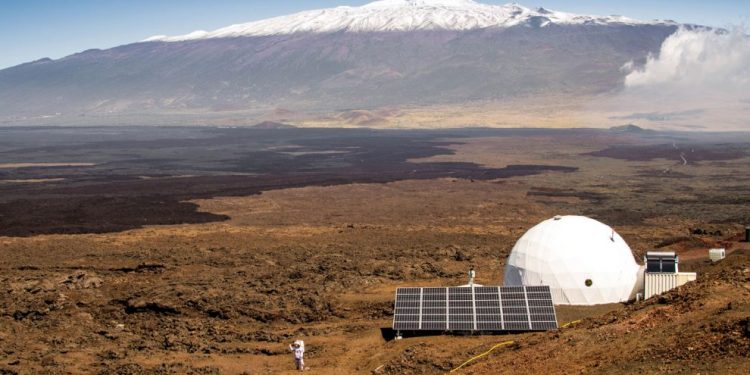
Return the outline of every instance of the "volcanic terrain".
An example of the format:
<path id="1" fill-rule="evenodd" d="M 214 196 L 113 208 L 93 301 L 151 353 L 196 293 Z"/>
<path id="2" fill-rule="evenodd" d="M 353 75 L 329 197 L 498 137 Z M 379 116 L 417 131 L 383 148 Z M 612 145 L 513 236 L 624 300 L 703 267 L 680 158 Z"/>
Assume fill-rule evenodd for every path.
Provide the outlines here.
<path id="1" fill-rule="evenodd" d="M 749 373 L 750 361 L 750 245 L 741 241 L 745 226 L 750 223 L 750 136 L 746 134 L 661 133 L 599 130 L 477 129 L 429 131 L 392 131 L 303 129 L 111 128 L 0 128 L 0 374 L 292 374 L 294 364 L 286 346 L 295 339 L 305 339 L 310 374 L 444 374 L 499 343 L 513 341 L 454 372 L 467 374 L 526 373 Z M 698 272 L 698 281 L 644 302 L 590 307 L 558 307 L 560 330 L 552 332 L 473 336 L 457 335 L 421 336 L 390 340 L 394 292 L 398 286 L 463 285 L 468 267 L 476 266 L 479 284 L 500 284 L 505 259 L 516 240 L 533 225 L 556 214 L 588 215 L 614 227 L 632 247 L 637 262 L 650 249 L 678 251 L 682 270 Z M 712 265 L 707 258 L 708 248 L 727 247 L 729 257 Z"/>

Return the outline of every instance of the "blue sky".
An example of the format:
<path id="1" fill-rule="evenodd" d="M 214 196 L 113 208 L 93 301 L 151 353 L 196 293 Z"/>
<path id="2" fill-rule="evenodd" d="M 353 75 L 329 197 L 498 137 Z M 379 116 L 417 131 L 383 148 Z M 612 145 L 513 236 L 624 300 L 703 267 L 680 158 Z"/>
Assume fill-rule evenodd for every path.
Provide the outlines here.
<path id="1" fill-rule="evenodd" d="M 45 57 L 58 58 L 91 48 L 107 48 L 138 41 L 157 34 L 175 35 L 184 34 L 198 29 L 211 30 L 237 23 L 242 23 L 303 10 L 348 5 L 356 6 L 371 2 L 367 0 L 147 0 L 0 0 L 0 69 Z M 640 19 L 671 19 L 681 22 L 726 27 L 731 25 L 746 24 L 750 17 L 750 0 L 633 0 L 623 1 L 587 0 L 517 0 L 520 4 L 530 7 L 542 6 L 547 8 L 575 13 L 604 15 L 618 14 Z M 479 0 L 484 3 L 503 4 L 512 0 Z"/>

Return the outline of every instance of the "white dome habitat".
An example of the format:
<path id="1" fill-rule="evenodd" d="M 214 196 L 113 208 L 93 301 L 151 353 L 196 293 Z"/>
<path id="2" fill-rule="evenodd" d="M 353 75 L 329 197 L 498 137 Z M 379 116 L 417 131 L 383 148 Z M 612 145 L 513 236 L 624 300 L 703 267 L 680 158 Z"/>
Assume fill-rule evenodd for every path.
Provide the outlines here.
<path id="1" fill-rule="evenodd" d="M 640 268 L 637 264 L 628 245 L 612 228 L 595 220 L 580 216 L 558 216 L 542 222 L 529 230 L 516 243 L 508 259 L 504 276 L 504 286 L 517 286 L 550 285 L 554 303 L 564 305 L 591 305 L 624 302 L 633 298 Z"/>

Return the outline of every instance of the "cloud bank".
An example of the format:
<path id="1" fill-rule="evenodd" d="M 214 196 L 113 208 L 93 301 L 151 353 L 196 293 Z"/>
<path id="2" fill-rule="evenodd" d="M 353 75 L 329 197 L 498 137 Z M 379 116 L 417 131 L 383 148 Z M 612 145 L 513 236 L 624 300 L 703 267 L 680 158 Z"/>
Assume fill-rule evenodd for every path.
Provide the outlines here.
<path id="1" fill-rule="evenodd" d="M 617 125 L 616 121 L 634 121 L 637 125 L 658 129 L 680 129 L 737 130 L 750 131 L 750 42 L 750 38 L 741 27 L 728 32 L 703 29 L 691 29 L 681 28 L 664 41 L 658 54 L 648 57 L 645 64 L 638 65 L 631 62 L 622 67 L 626 74 L 623 90 L 605 100 L 593 103 L 592 110 L 600 112 L 608 112 L 608 125 Z"/>
<path id="2" fill-rule="evenodd" d="M 689 30 L 682 28 L 665 40 L 658 56 L 650 56 L 643 67 L 634 70 L 632 62 L 623 68 L 632 70 L 625 80 L 626 88 L 634 88 L 654 86 L 676 86 L 680 88 L 720 88 L 724 90 L 750 87 L 750 40 L 743 30 L 738 28 L 730 32 L 717 32 L 710 30 Z"/>

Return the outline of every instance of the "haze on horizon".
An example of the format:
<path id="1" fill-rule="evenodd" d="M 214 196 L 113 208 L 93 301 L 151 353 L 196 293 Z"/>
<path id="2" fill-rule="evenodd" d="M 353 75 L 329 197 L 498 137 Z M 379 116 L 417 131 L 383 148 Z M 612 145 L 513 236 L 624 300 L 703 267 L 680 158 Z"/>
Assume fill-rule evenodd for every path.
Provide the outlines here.
<path id="1" fill-rule="evenodd" d="M 177 1 L 163 0 L 116 0 L 104 2 L 91 0 L 82 0 L 74 2 L 61 2 L 49 0 L 9 0 L 0 5 L 0 50 L 5 51 L 0 57 L 0 69 L 44 58 L 56 59 L 92 48 L 103 49 L 136 42 L 154 35 L 181 35 L 197 30 L 212 30 L 233 24 L 244 23 L 306 10 L 343 6 L 360 6 L 372 1 L 366 0 L 315 0 L 302 2 L 287 0 L 269 2 L 254 0 L 247 1 L 231 0 L 206 1 L 198 0 Z M 738 0 L 705 1 L 701 0 L 604 2 L 596 0 L 531 0 L 519 2 L 526 7 L 540 7 L 579 14 L 608 15 L 616 14 L 642 20 L 669 19 L 679 22 L 727 28 L 747 21 L 750 16 L 750 2 Z M 482 0 L 487 4 L 505 4 L 508 0 Z"/>

